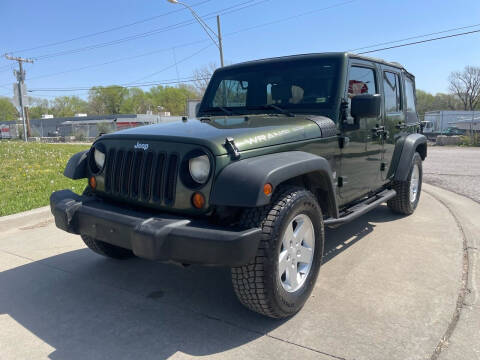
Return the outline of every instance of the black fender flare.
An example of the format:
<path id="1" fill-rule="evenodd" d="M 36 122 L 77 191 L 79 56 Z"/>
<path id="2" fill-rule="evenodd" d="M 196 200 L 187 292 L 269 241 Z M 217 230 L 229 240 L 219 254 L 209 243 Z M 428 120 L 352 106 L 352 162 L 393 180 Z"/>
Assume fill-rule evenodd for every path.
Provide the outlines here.
<path id="1" fill-rule="evenodd" d="M 68 162 L 64 171 L 64 176 L 74 180 L 86 178 L 88 177 L 87 170 L 87 160 L 89 149 L 75 154 L 70 158 Z"/>
<path id="2" fill-rule="evenodd" d="M 404 140 L 402 149 L 400 157 L 395 173 L 394 180 L 399 181 L 406 181 L 409 173 L 412 160 L 415 152 L 419 152 L 423 161 L 427 155 L 427 138 L 422 134 L 409 134 Z"/>
<path id="3" fill-rule="evenodd" d="M 263 189 L 265 184 L 270 183 L 273 187 L 273 191 L 280 184 L 290 179 L 303 175 L 312 175 L 315 182 L 315 187 L 324 191 L 327 197 L 329 216 L 338 217 L 338 211 L 331 167 L 327 159 L 308 153 L 300 151 L 292 151 L 270 154 L 241 160 L 227 165 L 216 178 L 210 199 L 210 204 L 218 206 L 251 207 L 257 207 L 266 205 L 270 203 L 271 197 L 264 194 Z"/>

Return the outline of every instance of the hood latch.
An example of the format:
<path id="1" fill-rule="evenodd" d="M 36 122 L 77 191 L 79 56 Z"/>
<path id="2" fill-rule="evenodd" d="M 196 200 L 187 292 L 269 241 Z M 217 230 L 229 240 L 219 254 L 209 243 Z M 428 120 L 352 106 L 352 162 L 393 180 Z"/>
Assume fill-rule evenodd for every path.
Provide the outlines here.
<path id="1" fill-rule="evenodd" d="M 238 160 L 240 157 L 240 152 L 235 143 L 233 138 L 231 137 L 227 137 L 225 140 L 224 146 L 229 154 L 230 154 L 232 159 L 234 160 Z"/>

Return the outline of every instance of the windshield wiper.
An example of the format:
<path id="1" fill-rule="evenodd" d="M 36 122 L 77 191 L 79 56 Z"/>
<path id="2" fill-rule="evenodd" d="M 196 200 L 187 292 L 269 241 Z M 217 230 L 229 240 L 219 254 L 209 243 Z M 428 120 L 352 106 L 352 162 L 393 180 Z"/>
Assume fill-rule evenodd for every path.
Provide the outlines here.
<path id="1" fill-rule="evenodd" d="M 287 110 L 283 108 L 273 104 L 268 104 L 262 107 L 264 107 L 264 108 L 277 110 L 279 112 L 287 116 L 291 117 L 295 117 L 295 115 Z"/>
<path id="2" fill-rule="evenodd" d="M 229 116 L 235 115 L 235 113 L 227 108 L 222 106 L 215 106 L 217 107 L 212 107 L 205 109 L 205 111 L 203 112 L 210 113 L 213 111 L 221 110 L 223 112 Z"/>
<path id="3" fill-rule="evenodd" d="M 228 109 L 224 107 L 220 106 L 216 107 L 221 110 L 225 113 L 230 116 L 233 115 L 234 115 L 234 113 Z"/>

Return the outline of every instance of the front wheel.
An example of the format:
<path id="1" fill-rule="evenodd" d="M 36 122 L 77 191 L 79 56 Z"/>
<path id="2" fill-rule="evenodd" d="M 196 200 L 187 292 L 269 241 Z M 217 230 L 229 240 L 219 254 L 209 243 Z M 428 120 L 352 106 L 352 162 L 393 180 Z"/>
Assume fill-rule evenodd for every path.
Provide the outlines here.
<path id="1" fill-rule="evenodd" d="M 314 287 L 320 267 L 323 253 L 324 237 L 324 231 L 322 213 L 317 201 L 312 193 L 302 188 L 290 187 L 284 189 L 274 196 L 271 204 L 265 207 L 246 210 L 242 217 L 242 224 L 247 227 L 261 227 L 263 232 L 261 241 L 255 258 L 251 260 L 249 264 L 243 266 L 232 268 L 232 281 L 235 292 L 241 303 L 248 308 L 263 315 L 275 318 L 289 317 L 299 311 L 307 300 Z"/>
<path id="2" fill-rule="evenodd" d="M 406 181 L 394 181 L 392 188 L 397 192 L 396 196 L 387 202 L 388 207 L 393 211 L 397 213 L 408 215 L 412 214 L 415 210 L 418 204 L 421 192 L 423 172 L 422 167 L 422 159 L 419 153 L 416 152 L 413 157 L 408 177 Z"/>
<path id="3" fill-rule="evenodd" d="M 87 247 L 94 252 L 105 257 L 122 260 L 130 258 L 135 256 L 131 250 L 130 250 L 106 243 L 86 235 L 81 235 L 81 237 Z"/>

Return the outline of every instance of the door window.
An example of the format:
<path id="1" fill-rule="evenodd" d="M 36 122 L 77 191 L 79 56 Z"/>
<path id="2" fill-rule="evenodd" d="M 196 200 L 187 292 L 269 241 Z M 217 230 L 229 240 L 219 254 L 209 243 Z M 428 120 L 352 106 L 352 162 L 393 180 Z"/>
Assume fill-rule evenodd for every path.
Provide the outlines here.
<path id="1" fill-rule="evenodd" d="M 356 66 L 352 66 L 349 73 L 348 91 L 348 95 L 349 107 L 350 109 L 351 98 L 358 95 L 365 94 L 377 94 L 377 87 L 375 77 L 375 70 L 371 68 Z M 353 119 L 351 116 L 349 111 L 349 116 L 347 121 L 351 122 Z"/>
<path id="2" fill-rule="evenodd" d="M 375 79 L 375 73 L 373 69 L 364 67 L 354 66 L 350 70 L 349 76 L 348 91 L 349 98 L 353 97 L 360 94 L 376 94 L 377 92 L 376 84 Z"/>
<path id="3" fill-rule="evenodd" d="M 402 107 L 400 85 L 400 83 L 398 74 L 391 72 L 384 72 L 384 85 L 385 107 L 385 111 L 388 113 L 397 112 L 401 111 Z"/>

